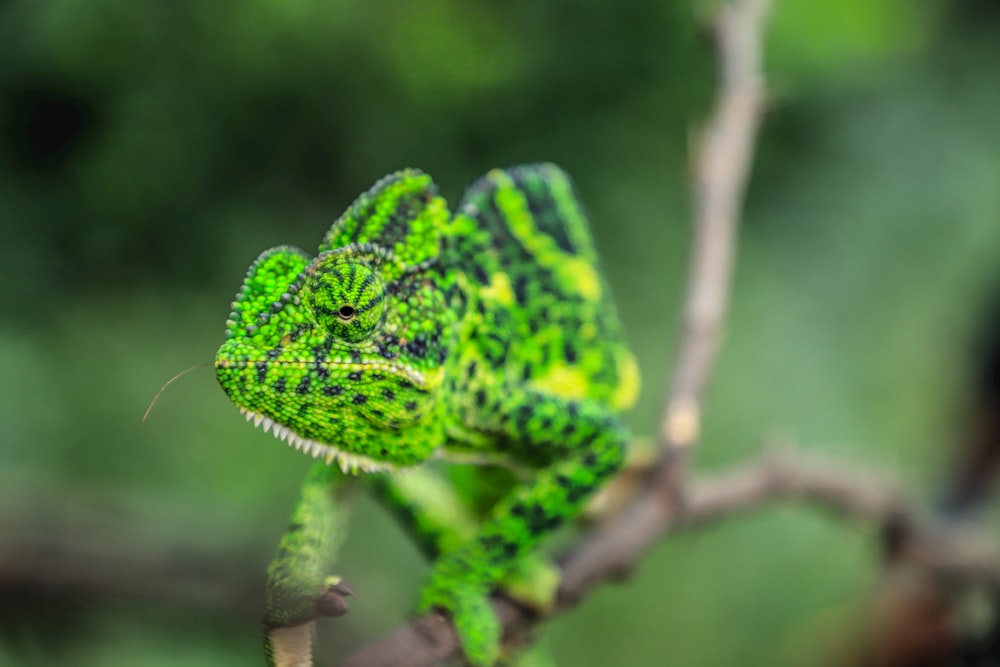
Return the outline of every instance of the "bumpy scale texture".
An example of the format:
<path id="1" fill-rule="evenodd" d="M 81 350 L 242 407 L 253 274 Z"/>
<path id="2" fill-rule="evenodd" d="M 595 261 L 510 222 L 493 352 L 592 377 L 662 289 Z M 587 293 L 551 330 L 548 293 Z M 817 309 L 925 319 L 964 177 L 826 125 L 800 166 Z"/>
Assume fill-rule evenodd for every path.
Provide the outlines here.
<path id="1" fill-rule="evenodd" d="M 324 613 L 322 599 L 339 580 L 331 572 L 346 513 L 342 490 L 351 473 L 362 472 L 376 496 L 397 515 L 434 563 L 417 611 L 437 609 L 450 613 L 470 664 L 491 665 L 499 658 L 500 628 L 487 598 L 494 587 L 527 578 L 552 593 L 532 552 L 542 538 L 578 512 L 584 500 L 620 466 L 628 435 L 620 416 L 637 398 L 639 375 L 598 264 L 587 222 L 567 176 L 552 164 L 494 170 L 470 187 L 453 216 L 428 175 L 408 169 L 381 179 L 333 224 L 315 258 L 287 245 L 266 251 L 253 263 L 237 296 L 215 367 L 221 386 L 249 420 L 322 461 L 304 483 L 302 497 L 269 571 L 265 621 L 269 659 L 279 665 L 309 665 L 309 632 L 291 632 Z M 451 478 L 426 460 L 491 463 Z M 498 463 L 532 471 L 528 477 L 497 472 Z M 544 608 L 544 593 L 532 601 Z"/>

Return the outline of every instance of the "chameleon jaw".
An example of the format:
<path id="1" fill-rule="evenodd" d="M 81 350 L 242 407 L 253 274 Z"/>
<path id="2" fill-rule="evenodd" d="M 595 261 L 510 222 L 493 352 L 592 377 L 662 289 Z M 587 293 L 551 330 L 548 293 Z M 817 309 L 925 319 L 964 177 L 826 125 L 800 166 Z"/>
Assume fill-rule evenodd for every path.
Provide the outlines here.
<path id="1" fill-rule="evenodd" d="M 390 463 L 375 460 L 365 456 L 343 451 L 331 445 L 318 442 L 304 437 L 294 432 L 288 427 L 278 423 L 270 418 L 241 406 L 239 411 L 256 427 L 262 427 L 265 432 L 270 432 L 280 440 L 285 441 L 290 446 L 311 456 L 316 459 L 323 459 L 330 466 L 336 461 L 344 474 L 356 474 L 360 471 L 365 473 L 388 472 L 393 472 L 397 470 L 396 466 Z"/>

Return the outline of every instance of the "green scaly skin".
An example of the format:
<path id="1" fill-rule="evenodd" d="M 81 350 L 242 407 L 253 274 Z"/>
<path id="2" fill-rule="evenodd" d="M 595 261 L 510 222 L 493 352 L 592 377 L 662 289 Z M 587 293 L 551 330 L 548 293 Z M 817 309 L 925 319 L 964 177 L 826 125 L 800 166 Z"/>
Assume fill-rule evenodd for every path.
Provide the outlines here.
<path id="1" fill-rule="evenodd" d="M 381 179 L 332 225 L 314 258 L 293 247 L 266 250 L 250 268 L 236 301 L 215 363 L 218 380 L 230 398 L 253 422 L 320 460 L 304 484 L 300 502 L 269 570 L 265 622 L 268 659 L 280 666 L 311 665 L 312 621 L 319 616 L 343 612 L 341 583 L 331 572 L 345 511 L 340 489 L 360 471 L 377 497 L 399 517 L 434 564 L 416 611 L 442 610 L 451 616 L 469 664 L 486 667 L 500 659 L 501 629 L 488 600 L 498 585 L 543 609 L 556 589 L 551 568 L 532 551 L 544 537 L 578 513 L 587 497 L 620 467 L 628 433 L 620 418 L 636 397 L 640 377 L 597 263 L 588 227 L 567 175 L 551 164 L 492 171 L 468 190 L 453 216 L 428 175 L 408 169 Z M 421 465 L 433 458 L 494 464 L 483 467 Z M 511 464 L 520 474 L 506 473 L 495 465 Z M 397 476 L 391 472 L 417 466 L 418 470 Z"/>

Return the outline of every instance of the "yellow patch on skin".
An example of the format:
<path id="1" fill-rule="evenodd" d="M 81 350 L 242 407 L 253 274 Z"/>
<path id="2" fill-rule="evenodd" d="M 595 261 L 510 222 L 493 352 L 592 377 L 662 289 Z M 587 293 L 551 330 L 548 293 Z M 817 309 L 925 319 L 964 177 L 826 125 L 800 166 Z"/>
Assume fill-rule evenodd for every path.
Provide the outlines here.
<path id="1" fill-rule="evenodd" d="M 497 272 L 491 275 L 490 285 L 481 288 L 481 294 L 486 298 L 497 302 L 508 307 L 513 306 L 515 302 L 515 298 L 509 277 L 505 272 Z"/>
<path id="2" fill-rule="evenodd" d="M 598 274 L 593 265 L 584 259 L 566 256 L 560 260 L 558 267 L 563 279 L 577 289 L 568 291 L 578 291 L 587 300 L 593 302 L 599 301 L 601 297 L 601 282 Z"/>
<path id="3" fill-rule="evenodd" d="M 524 194 L 515 188 L 509 175 L 498 169 L 489 173 L 501 186 L 496 195 L 496 204 L 506 218 L 513 234 L 540 265 L 545 266 L 556 272 L 565 284 L 565 291 L 571 294 L 578 291 L 587 301 L 596 302 L 600 301 L 602 291 L 600 278 L 590 258 L 577 256 L 563 251 L 549 235 L 540 232 L 527 204 Z"/>
<path id="4" fill-rule="evenodd" d="M 554 366 L 543 376 L 531 381 L 531 385 L 543 392 L 564 398 L 578 400 L 585 399 L 590 383 L 587 377 L 577 366 Z"/>
<path id="5" fill-rule="evenodd" d="M 619 374 L 619 383 L 611 397 L 611 406 L 617 409 L 624 410 L 633 406 L 637 399 L 641 384 L 639 369 L 634 355 L 626 354 L 621 364 Z"/>

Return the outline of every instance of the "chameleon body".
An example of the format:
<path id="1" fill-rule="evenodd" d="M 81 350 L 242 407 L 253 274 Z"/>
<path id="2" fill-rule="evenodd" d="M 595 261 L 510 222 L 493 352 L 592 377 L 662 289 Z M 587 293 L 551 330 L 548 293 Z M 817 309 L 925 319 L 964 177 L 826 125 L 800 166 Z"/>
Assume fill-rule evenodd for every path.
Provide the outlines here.
<path id="1" fill-rule="evenodd" d="M 332 572 L 335 551 L 343 535 L 345 482 L 358 474 L 402 521 L 434 564 L 416 611 L 440 610 L 451 616 L 467 660 L 476 666 L 496 663 L 502 631 L 489 603 L 490 592 L 500 585 L 543 608 L 554 590 L 550 569 L 532 553 L 540 541 L 579 511 L 586 498 L 620 467 L 628 434 L 620 416 L 637 398 L 639 375 L 598 264 L 587 222 L 567 176 L 555 165 L 543 164 L 491 171 L 468 189 L 453 215 L 429 176 L 417 170 L 404 170 L 381 179 L 333 224 L 314 257 L 287 245 L 267 250 L 253 263 L 236 298 L 215 366 L 218 380 L 232 401 L 257 425 L 320 460 L 303 485 L 302 496 L 268 572 L 265 619 L 267 656 L 278 665 L 311 665 L 312 620 L 330 611 L 330 592 L 345 592 Z M 490 464 L 481 467 L 449 466 L 448 462 Z M 511 475 L 496 467 L 509 464 L 518 471 Z"/>

